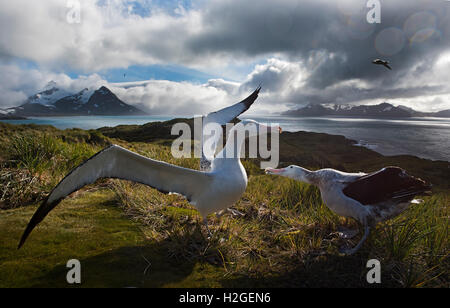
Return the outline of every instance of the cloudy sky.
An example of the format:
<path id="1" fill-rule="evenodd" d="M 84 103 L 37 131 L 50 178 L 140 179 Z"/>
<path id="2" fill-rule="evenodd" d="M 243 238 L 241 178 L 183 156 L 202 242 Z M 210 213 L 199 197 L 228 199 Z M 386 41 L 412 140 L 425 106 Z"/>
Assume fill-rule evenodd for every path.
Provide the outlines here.
<path id="1" fill-rule="evenodd" d="M 381 0 L 381 24 L 367 23 L 367 0 L 254 0 L 79 0 L 80 22 L 76 22 L 76 0 L 0 0 L 0 108 L 15 106 L 43 88 L 51 79 L 67 90 L 76 91 L 89 87 L 109 86 L 122 100 L 154 114 L 192 115 L 211 111 L 245 97 L 259 84 L 263 84 L 263 92 L 258 103 L 250 110 L 255 114 L 275 113 L 313 103 L 374 104 L 385 101 L 427 111 L 450 109 L 450 0 Z M 371 64 L 376 57 L 391 60 L 393 71 Z"/>

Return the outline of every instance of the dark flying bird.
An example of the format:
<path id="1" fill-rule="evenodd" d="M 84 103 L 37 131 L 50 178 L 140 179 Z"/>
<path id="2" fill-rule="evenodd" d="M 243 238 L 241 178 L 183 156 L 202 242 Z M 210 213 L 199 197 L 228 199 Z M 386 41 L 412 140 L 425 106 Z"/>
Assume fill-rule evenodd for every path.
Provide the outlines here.
<path id="1" fill-rule="evenodd" d="M 406 210 L 411 203 L 420 203 L 422 200 L 413 200 L 416 195 L 424 194 L 430 192 L 431 186 L 420 179 L 409 175 L 402 169 L 398 167 L 387 167 L 371 174 L 357 173 L 346 173 L 332 169 L 324 169 L 316 171 L 311 171 L 294 165 L 281 169 L 266 169 L 266 173 L 283 176 L 318 186 L 321 192 L 322 200 L 332 211 L 339 215 L 353 218 L 362 224 L 365 230 L 364 236 L 354 248 L 343 251 L 347 254 L 353 254 L 359 249 L 367 238 L 371 229 L 378 223 L 393 218 Z"/>
<path id="2" fill-rule="evenodd" d="M 382 65 L 389 69 L 389 70 L 393 70 L 392 69 L 389 65 L 389 61 L 378 59 L 376 59 L 372 61 L 373 64 Z"/>

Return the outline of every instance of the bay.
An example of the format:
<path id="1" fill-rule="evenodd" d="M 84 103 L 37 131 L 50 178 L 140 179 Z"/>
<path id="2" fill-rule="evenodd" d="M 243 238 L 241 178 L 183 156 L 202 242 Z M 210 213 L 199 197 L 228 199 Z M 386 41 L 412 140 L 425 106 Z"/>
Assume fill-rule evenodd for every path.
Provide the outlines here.
<path id="1" fill-rule="evenodd" d="M 342 135 L 350 139 L 357 141 L 357 145 L 367 147 L 384 155 L 399 155 L 403 154 L 412 155 L 428 159 L 450 161 L 450 118 L 423 118 L 389 119 L 350 118 L 336 117 L 302 117 L 304 118 L 277 116 L 250 116 L 245 118 L 250 118 L 263 123 L 276 123 L 281 125 L 284 131 L 303 131 Z M 14 124 L 29 124 L 52 125 L 60 129 L 74 128 L 89 129 L 95 129 L 106 126 L 111 127 L 119 125 L 140 125 L 150 122 L 171 120 L 175 116 L 84 116 L 80 117 L 48 117 L 30 118 L 26 120 L 6 120 L 2 121 Z"/>

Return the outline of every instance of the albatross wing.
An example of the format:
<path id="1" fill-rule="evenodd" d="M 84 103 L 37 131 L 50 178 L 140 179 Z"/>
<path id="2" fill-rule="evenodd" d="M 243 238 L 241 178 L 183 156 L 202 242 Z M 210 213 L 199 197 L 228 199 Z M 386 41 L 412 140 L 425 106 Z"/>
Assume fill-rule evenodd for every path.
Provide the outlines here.
<path id="1" fill-rule="evenodd" d="M 431 186 L 422 180 L 409 175 L 402 169 L 398 167 L 386 167 L 381 170 L 362 177 L 346 186 L 343 191 L 346 196 L 359 202 L 364 205 L 372 205 L 389 200 L 397 200 L 401 202 L 409 201 L 413 199 L 415 195 L 426 193 L 431 189 Z"/>
<path id="2" fill-rule="evenodd" d="M 242 101 L 233 105 L 220 110 L 209 114 L 203 118 L 203 128 L 205 128 L 207 124 L 212 123 L 216 123 L 222 125 L 224 125 L 230 122 L 241 114 L 248 110 L 256 100 L 262 87 L 258 87 L 251 95 Z M 201 144 L 202 150 L 202 158 L 200 163 L 202 171 L 209 169 L 210 164 L 213 157 L 206 157 L 203 151 L 203 145 L 204 141 L 203 139 Z M 213 137 L 214 139 L 213 148 L 216 149 L 221 136 L 216 136 Z"/>
<path id="3" fill-rule="evenodd" d="M 53 190 L 47 198 L 41 205 L 31 219 L 20 241 L 19 248 L 23 245 L 29 235 L 35 227 L 46 217 L 48 213 L 58 205 L 62 199 L 86 185 L 91 184 L 101 178 L 115 178 L 133 181 L 147 185 L 165 193 L 175 192 L 183 195 L 189 200 L 198 195 L 209 185 L 212 179 L 210 175 L 206 173 L 180 167 L 163 162 L 150 159 L 125 149 L 117 145 L 113 145 L 98 153 L 77 167 L 62 180 Z"/>

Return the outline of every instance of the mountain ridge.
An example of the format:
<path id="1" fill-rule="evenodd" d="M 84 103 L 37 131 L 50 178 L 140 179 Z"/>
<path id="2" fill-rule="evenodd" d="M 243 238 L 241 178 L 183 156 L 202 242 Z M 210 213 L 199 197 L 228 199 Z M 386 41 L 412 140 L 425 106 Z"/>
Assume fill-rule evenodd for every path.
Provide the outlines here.
<path id="1" fill-rule="evenodd" d="M 287 111 L 281 114 L 283 116 L 306 117 L 336 116 L 357 117 L 394 118 L 425 117 L 450 117 L 450 110 L 444 110 L 437 112 L 420 112 L 408 107 L 400 105 L 396 106 L 386 102 L 376 105 L 361 105 L 355 106 L 332 104 L 310 104 L 304 107 Z"/>
<path id="2" fill-rule="evenodd" d="M 18 118 L 34 116 L 38 117 L 43 116 L 76 116 L 99 115 L 110 116 L 133 115 L 147 115 L 143 111 L 122 101 L 109 89 L 105 85 L 94 91 L 86 88 L 76 93 L 72 93 L 58 88 L 55 82 L 50 82 L 42 91 L 29 97 L 24 103 L 17 107 L 9 108 L 5 110 L 0 110 L 0 118 Z"/>

